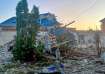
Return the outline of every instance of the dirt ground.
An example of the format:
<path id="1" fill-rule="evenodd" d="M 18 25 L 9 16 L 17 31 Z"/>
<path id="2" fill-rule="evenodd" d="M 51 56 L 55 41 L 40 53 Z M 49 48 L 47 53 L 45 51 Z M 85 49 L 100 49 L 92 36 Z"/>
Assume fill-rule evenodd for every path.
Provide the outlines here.
<path id="1" fill-rule="evenodd" d="M 68 59 L 69 58 L 64 59 L 65 70 L 64 68 L 65 72 L 65 74 L 105 74 L 105 63 L 102 59 L 97 57 L 98 56 L 91 56 L 93 55 L 89 56 L 87 55 L 79 56 L 79 54 L 76 56 L 74 56 Z M 78 56 L 80 57 L 77 57 Z"/>
<path id="2" fill-rule="evenodd" d="M 68 52 L 67 50 L 66 54 L 62 55 L 64 56 L 65 55 L 64 59 L 65 58 L 64 60 L 63 58 L 65 69 L 64 68 L 65 74 L 105 74 L 105 62 L 101 59 L 103 58 L 99 58 L 97 55 L 97 52 L 93 50 L 86 50 L 88 51 L 84 50 L 79 50 L 81 51 L 77 50 L 79 51 L 75 50 L 77 51 L 72 51 Z"/>

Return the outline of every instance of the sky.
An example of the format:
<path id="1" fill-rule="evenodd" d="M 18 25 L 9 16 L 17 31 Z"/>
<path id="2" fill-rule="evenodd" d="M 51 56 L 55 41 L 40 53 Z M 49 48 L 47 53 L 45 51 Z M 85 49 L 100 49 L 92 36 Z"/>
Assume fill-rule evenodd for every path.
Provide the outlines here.
<path id="1" fill-rule="evenodd" d="M 37 5 L 35 6 L 39 7 L 40 13 L 45 13 L 49 12 L 55 14 L 58 21 L 64 24 L 67 24 L 72 21 L 74 20 L 77 21 L 68 27 L 71 27 L 76 28 L 78 30 L 83 30 L 94 29 L 92 30 L 100 29 L 100 27 L 101 23 L 99 21 L 104 18 L 105 18 L 105 0 L 27 0 L 28 2 L 28 6 L 29 10 L 31 10 L 33 5 Z M 17 3 L 21 0 L 0 0 L 0 22 L 1 22 L 13 16 L 15 16 L 15 10 Z M 75 18 L 77 17 L 79 16 L 79 18 Z"/>

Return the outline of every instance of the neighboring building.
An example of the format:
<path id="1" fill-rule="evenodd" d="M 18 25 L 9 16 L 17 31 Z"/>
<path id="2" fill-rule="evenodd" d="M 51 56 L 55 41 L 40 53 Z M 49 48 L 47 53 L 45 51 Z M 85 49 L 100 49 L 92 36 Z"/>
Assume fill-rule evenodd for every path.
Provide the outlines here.
<path id="1" fill-rule="evenodd" d="M 41 26 L 46 28 L 47 27 L 52 27 L 58 24 L 58 23 L 54 14 L 48 13 L 44 13 L 46 14 L 40 14 L 38 21 L 38 22 Z"/>
<path id="2" fill-rule="evenodd" d="M 45 14 L 40 14 L 40 15 L 37 21 L 41 27 L 42 28 L 53 28 L 60 23 L 58 22 L 57 21 L 55 15 L 50 13 L 43 13 Z M 10 18 L 5 21 L 1 23 L 0 24 L 0 28 L 3 30 L 16 30 L 16 17 L 12 17 Z"/>
<path id="3" fill-rule="evenodd" d="M 10 41 L 15 37 L 16 33 L 16 17 L 12 17 L 10 18 L 5 21 L 1 23 L 0 24 L 0 45 L 2 45 L 9 42 Z M 42 30 L 40 34 L 44 35 L 42 34 L 46 32 L 44 32 L 45 30 L 43 29 L 47 28 L 48 29 L 55 28 L 56 25 L 59 24 L 56 19 L 55 15 L 50 13 L 43 13 L 45 14 L 40 14 L 38 21 L 39 24 L 41 29 Z"/>
<path id="4" fill-rule="evenodd" d="M 15 31 L 0 31 L 0 46 L 2 46 L 7 43 L 8 43 L 12 40 L 14 40 L 16 33 Z"/>
<path id="5" fill-rule="evenodd" d="M 100 43 L 101 47 L 105 47 L 105 33 L 101 31 L 77 31 L 78 39 L 78 46 L 81 47 L 85 48 L 93 46 L 91 47 L 95 47 L 96 42 L 95 37 L 96 33 L 98 33 L 100 38 Z"/>
<path id="6" fill-rule="evenodd" d="M 100 19 L 101 25 L 101 29 L 104 33 L 105 31 L 105 18 L 101 20 Z"/>
<path id="7" fill-rule="evenodd" d="M 50 13 L 43 13 L 45 14 L 40 14 L 38 21 L 37 21 L 41 27 L 46 28 L 52 28 L 56 25 L 59 24 L 56 19 L 55 15 Z M 12 17 L 10 18 L 5 21 L 1 23 L 0 24 L 0 28 L 5 31 L 12 30 L 16 30 L 16 17 Z"/>
<path id="8" fill-rule="evenodd" d="M 9 42 L 14 39 L 14 38 L 16 34 L 16 17 L 13 17 L 5 21 L 0 24 L 0 46 L 5 44 Z"/>
<path id="9" fill-rule="evenodd" d="M 1 23 L 0 24 L 0 28 L 4 31 L 15 31 L 16 29 L 16 17 L 11 17 L 13 18 L 10 18 L 7 20 Z"/>

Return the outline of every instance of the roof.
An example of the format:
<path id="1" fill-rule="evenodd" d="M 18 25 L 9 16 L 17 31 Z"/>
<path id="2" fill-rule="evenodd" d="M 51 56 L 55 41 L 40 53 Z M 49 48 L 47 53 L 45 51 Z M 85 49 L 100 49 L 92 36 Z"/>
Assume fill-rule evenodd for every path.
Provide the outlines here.
<path id="1" fill-rule="evenodd" d="M 99 21 L 103 23 L 104 21 L 105 23 L 105 18 Z"/>
<path id="2" fill-rule="evenodd" d="M 51 13 L 48 12 L 48 13 L 39 14 L 41 15 L 39 16 L 43 15 L 44 16 L 51 15 Z"/>
<path id="3" fill-rule="evenodd" d="M 16 17 L 12 17 L 10 18 L 5 21 L 1 23 L 0 22 L 0 26 L 16 26 Z"/>
<path id="4" fill-rule="evenodd" d="M 55 16 L 52 17 L 53 14 L 50 14 L 50 13 L 44 13 L 44 14 L 40 14 L 40 16 L 42 16 L 46 18 L 41 19 L 41 23 L 40 23 L 40 20 L 39 20 L 40 18 L 38 19 L 38 23 L 42 26 L 44 26 L 44 27 L 52 26 L 58 23 L 56 20 Z M 5 26 L 12 26 L 13 27 L 13 26 L 16 26 L 16 17 L 12 17 L 1 23 L 0 23 L 0 26 L 4 26 L 5 27 Z M 50 17 L 46 17 L 46 16 L 51 15 Z M 51 17 L 51 18 L 50 18 Z"/>
<path id="5" fill-rule="evenodd" d="M 40 14 L 38 21 L 38 22 L 41 26 L 45 26 L 45 27 L 49 26 L 53 26 L 57 24 L 58 24 L 58 23 L 54 14 L 48 13 L 43 13 L 45 14 Z"/>
<path id="6" fill-rule="evenodd" d="M 46 19 L 48 18 L 43 18 L 42 20 L 41 18 L 41 23 L 39 19 L 38 22 L 41 26 L 45 26 L 45 27 L 49 26 L 53 26 L 57 24 L 58 22 L 57 21 L 52 19 L 53 20 Z"/>

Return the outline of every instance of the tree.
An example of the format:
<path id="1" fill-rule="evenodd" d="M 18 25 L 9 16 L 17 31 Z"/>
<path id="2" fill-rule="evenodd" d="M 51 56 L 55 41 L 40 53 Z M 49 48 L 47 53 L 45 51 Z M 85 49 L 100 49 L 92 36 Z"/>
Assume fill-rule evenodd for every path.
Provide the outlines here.
<path id="1" fill-rule="evenodd" d="M 33 18 L 37 20 L 39 17 L 39 11 L 38 7 L 37 7 L 34 5 L 32 10 L 31 13 L 33 17 Z M 36 21 L 35 21 L 36 23 L 38 22 Z"/>
<path id="2" fill-rule="evenodd" d="M 39 9 L 35 6 L 33 6 L 33 8 L 30 14 L 29 15 L 29 22 L 30 26 L 29 24 L 28 28 L 31 41 L 31 44 L 33 46 L 32 44 L 35 44 L 35 39 L 37 32 L 37 31 L 39 27 L 37 21 L 37 20 L 39 17 Z"/>
<path id="3" fill-rule="evenodd" d="M 17 21 L 16 30 L 17 30 L 17 42 L 16 42 L 17 44 L 16 44 L 17 48 L 20 48 L 21 45 L 20 45 L 21 43 L 26 43 L 24 42 L 25 41 L 25 37 L 26 37 L 26 31 L 25 30 L 26 30 L 27 20 L 28 20 L 27 14 L 28 14 L 28 5 L 27 5 L 27 1 L 26 0 L 22 0 L 18 4 L 16 8 L 16 21 Z M 24 40 L 24 41 L 23 41 Z M 23 41 L 23 42 L 22 42 Z"/>
<path id="4" fill-rule="evenodd" d="M 35 41 L 36 33 L 38 28 L 37 24 L 37 20 L 39 17 L 39 12 L 38 8 L 34 6 L 31 14 L 30 12 L 29 14 L 28 9 L 28 5 L 26 0 L 21 0 L 18 4 L 16 8 L 16 19 L 17 23 L 16 27 L 17 33 L 16 42 L 15 46 L 13 50 L 13 55 L 15 60 L 20 60 L 22 62 L 30 62 L 35 60 L 35 52 L 36 54 L 35 49 Z"/>
<path id="5" fill-rule="evenodd" d="M 27 39 L 26 36 L 26 28 L 28 17 L 27 16 L 28 12 L 28 8 L 27 1 L 25 0 L 21 0 L 18 4 L 16 8 L 16 22 L 17 20 L 16 28 L 17 32 L 16 41 L 15 48 L 13 49 L 13 53 L 15 60 L 18 60 L 23 61 L 24 58 L 25 60 L 24 54 L 25 56 L 25 51 L 26 45 L 25 47 L 26 39 Z"/>

